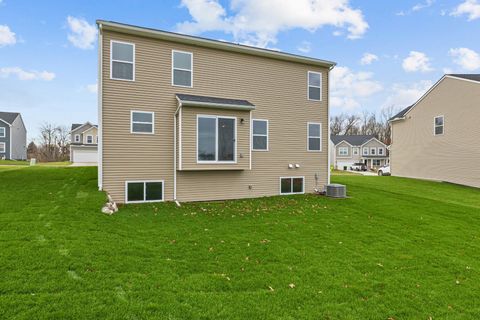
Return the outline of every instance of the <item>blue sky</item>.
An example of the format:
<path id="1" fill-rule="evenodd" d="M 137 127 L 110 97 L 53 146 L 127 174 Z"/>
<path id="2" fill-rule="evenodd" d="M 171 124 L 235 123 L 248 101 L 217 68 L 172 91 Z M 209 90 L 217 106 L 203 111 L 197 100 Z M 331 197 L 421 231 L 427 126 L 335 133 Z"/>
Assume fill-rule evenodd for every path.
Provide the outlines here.
<path id="1" fill-rule="evenodd" d="M 97 75 L 97 58 L 95 30 L 95 19 L 102 19 L 238 42 L 336 61 L 339 66 L 332 72 L 331 105 L 333 113 L 347 112 L 359 113 L 363 110 L 377 111 L 392 105 L 399 108 L 413 102 L 445 73 L 480 73 L 480 0 L 349 1 L 345 0 L 185 0 L 151 1 L 143 0 L 91 1 L 53 1 L 0 0 L 0 111 L 21 111 L 27 126 L 30 138 L 35 138 L 41 123 L 46 121 L 69 126 L 72 122 L 97 121 L 97 97 L 95 90 Z"/>

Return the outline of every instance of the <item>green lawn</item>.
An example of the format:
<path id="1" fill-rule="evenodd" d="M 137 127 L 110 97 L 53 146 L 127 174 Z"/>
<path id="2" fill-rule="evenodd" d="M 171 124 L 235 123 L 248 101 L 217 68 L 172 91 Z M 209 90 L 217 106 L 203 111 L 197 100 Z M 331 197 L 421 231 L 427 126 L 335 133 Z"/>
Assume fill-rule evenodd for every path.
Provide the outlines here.
<path id="1" fill-rule="evenodd" d="M 13 166 L 26 166 L 30 165 L 30 161 L 16 160 L 0 160 L 0 166 L 8 166 L 6 165 Z M 67 161 L 63 161 L 59 162 L 37 162 L 36 165 L 39 166 L 66 166 L 71 164 L 71 162 Z"/>
<path id="2" fill-rule="evenodd" d="M 389 177 L 335 176 L 334 181 L 348 185 L 349 200 L 335 200 L 313 195 L 304 195 L 224 202 L 185 204 L 180 208 L 170 203 L 128 206 L 112 217 L 99 213 L 106 196 L 96 190 L 96 168 L 15 167 L 0 170 L 0 319 L 340 319 L 478 319 L 480 315 L 480 190 L 445 184 Z"/>

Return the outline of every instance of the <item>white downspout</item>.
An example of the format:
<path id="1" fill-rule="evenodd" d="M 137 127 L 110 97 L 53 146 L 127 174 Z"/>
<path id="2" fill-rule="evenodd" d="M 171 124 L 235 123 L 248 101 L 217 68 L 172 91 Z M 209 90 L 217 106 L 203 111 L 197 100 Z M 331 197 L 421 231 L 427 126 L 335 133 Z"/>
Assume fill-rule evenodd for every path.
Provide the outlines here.
<path id="1" fill-rule="evenodd" d="M 100 23 L 99 27 L 98 50 L 98 60 L 99 58 L 98 67 L 98 131 L 97 135 L 98 139 L 97 151 L 98 155 L 98 186 L 99 190 L 103 190 L 103 128 L 102 113 L 103 103 L 102 99 L 103 83 L 102 71 L 103 65 L 102 61 L 103 59 L 103 45 L 102 26 Z"/>
<path id="2" fill-rule="evenodd" d="M 177 124 L 177 116 L 179 111 L 182 106 L 181 102 L 179 100 L 179 104 L 175 112 L 174 117 L 174 166 L 174 170 L 173 174 L 174 182 L 173 199 L 177 205 L 177 206 L 181 206 L 177 199 Z"/>
<path id="3" fill-rule="evenodd" d="M 330 142 L 330 114 L 329 96 L 330 94 L 330 72 L 328 74 L 328 84 L 327 105 L 327 131 L 328 129 L 327 136 L 328 137 L 327 144 L 327 159 L 328 157 L 327 164 L 328 166 L 327 170 L 328 174 L 327 175 L 327 184 L 331 184 L 331 166 L 330 151 L 331 153 Z M 333 67 L 328 70 L 331 71 Z"/>

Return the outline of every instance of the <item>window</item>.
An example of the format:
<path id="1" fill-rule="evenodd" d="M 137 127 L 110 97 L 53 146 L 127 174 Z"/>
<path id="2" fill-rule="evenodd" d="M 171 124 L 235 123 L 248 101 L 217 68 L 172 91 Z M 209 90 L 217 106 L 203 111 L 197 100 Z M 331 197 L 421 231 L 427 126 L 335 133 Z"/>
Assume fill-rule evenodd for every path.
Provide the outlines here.
<path id="1" fill-rule="evenodd" d="M 135 45 L 130 43 L 121 42 L 115 41 L 111 41 L 111 79 L 122 80 L 134 81 L 135 77 Z"/>
<path id="2" fill-rule="evenodd" d="M 5 153 L 6 151 L 6 146 L 5 142 L 0 142 L 0 153 Z"/>
<path id="3" fill-rule="evenodd" d="M 370 148 L 370 155 L 376 155 L 376 148 Z"/>
<path id="4" fill-rule="evenodd" d="M 358 147 L 355 147 L 352 149 L 353 155 L 359 155 L 359 148 Z"/>
<path id="5" fill-rule="evenodd" d="M 340 147 L 339 150 L 339 155 L 342 156 L 348 156 L 348 147 Z"/>
<path id="6" fill-rule="evenodd" d="M 77 134 L 75 136 L 75 142 L 78 143 L 80 142 L 80 136 L 81 135 Z"/>
<path id="7" fill-rule="evenodd" d="M 154 114 L 153 112 L 131 111 L 131 133 L 148 134 L 153 134 L 154 132 Z"/>
<path id="8" fill-rule="evenodd" d="M 300 194 L 304 193 L 304 177 L 284 177 L 280 178 L 280 194 Z"/>
<path id="9" fill-rule="evenodd" d="M 87 135 L 87 144 L 92 144 L 93 142 L 93 136 L 91 135 Z"/>
<path id="10" fill-rule="evenodd" d="M 268 120 L 265 120 L 253 119 L 252 124 L 252 149 L 256 151 L 268 151 Z"/>
<path id="11" fill-rule="evenodd" d="M 369 155 L 369 151 L 367 147 L 364 147 L 362 151 L 363 151 L 363 154 L 364 156 Z"/>
<path id="12" fill-rule="evenodd" d="M 192 80 L 193 71 L 192 62 L 192 53 L 173 50 L 172 53 L 172 85 L 177 86 L 189 87 L 193 87 Z"/>
<path id="13" fill-rule="evenodd" d="M 384 148 L 378 148 L 378 155 L 384 155 Z"/>
<path id="14" fill-rule="evenodd" d="M 310 151 L 321 151 L 321 124 L 319 123 L 307 123 L 307 130 L 308 130 L 307 134 L 308 138 L 307 145 L 307 150 Z"/>
<path id="15" fill-rule="evenodd" d="M 316 72 L 308 71 L 308 99 L 311 100 L 317 101 L 321 101 L 321 73 Z"/>
<path id="16" fill-rule="evenodd" d="M 5 137 L 6 135 L 6 131 L 5 127 L 0 127 L 0 137 Z"/>
<path id="17" fill-rule="evenodd" d="M 444 131 L 444 116 L 439 116 L 434 118 L 434 135 L 443 135 Z"/>
<path id="18" fill-rule="evenodd" d="M 197 162 L 235 162 L 236 150 L 236 118 L 232 117 L 202 116 L 198 115 L 197 118 Z"/>
<path id="19" fill-rule="evenodd" d="M 380 166 L 381 164 L 381 160 L 379 159 L 373 159 L 372 161 L 372 165 L 376 166 Z"/>
<path id="20" fill-rule="evenodd" d="M 163 201 L 164 185 L 164 181 L 133 181 L 129 182 L 126 182 L 126 203 L 154 202 Z"/>

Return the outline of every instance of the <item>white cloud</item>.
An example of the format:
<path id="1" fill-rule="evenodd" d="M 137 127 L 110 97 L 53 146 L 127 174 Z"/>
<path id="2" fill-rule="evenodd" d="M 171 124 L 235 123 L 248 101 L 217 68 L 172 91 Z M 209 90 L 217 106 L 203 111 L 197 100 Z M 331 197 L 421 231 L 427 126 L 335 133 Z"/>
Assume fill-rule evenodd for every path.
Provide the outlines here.
<path id="1" fill-rule="evenodd" d="M 364 53 L 363 57 L 361 58 L 360 63 L 362 65 L 369 65 L 373 62 L 378 60 L 379 59 L 377 55 L 370 53 Z"/>
<path id="2" fill-rule="evenodd" d="M 301 45 L 297 47 L 297 50 L 303 53 L 309 53 L 311 50 L 311 43 L 307 41 L 303 41 Z"/>
<path id="3" fill-rule="evenodd" d="M 0 69 L 0 77 L 5 78 L 12 76 L 16 76 L 20 80 L 39 80 L 50 81 L 55 78 L 55 73 L 44 71 L 26 71 L 19 67 L 5 67 Z"/>
<path id="4" fill-rule="evenodd" d="M 402 108 L 404 108 L 414 103 L 426 92 L 430 89 L 433 84 L 430 80 L 423 80 L 410 85 L 398 84 L 394 84 L 389 91 L 390 93 L 382 107 L 388 107 L 392 106 Z"/>
<path id="5" fill-rule="evenodd" d="M 361 107 L 361 100 L 369 97 L 381 91 L 383 88 L 381 84 L 373 79 L 373 74 L 369 72 L 353 72 L 347 67 L 335 67 L 331 73 L 331 106 L 342 109 L 346 111 L 351 111 L 360 107 Z"/>
<path id="6" fill-rule="evenodd" d="M 98 94 L 98 84 L 96 83 L 94 84 L 90 84 L 85 87 L 88 92 L 96 94 L 97 92 Z"/>
<path id="7" fill-rule="evenodd" d="M 425 2 L 421 3 L 419 3 L 413 6 L 411 10 L 414 11 L 419 11 L 423 9 L 427 8 L 433 5 L 435 1 L 433 0 L 426 0 Z"/>
<path id="8" fill-rule="evenodd" d="M 477 0 L 465 0 L 465 1 L 458 5 L 450 14 L 450 15 L 458 17 L 464 15 L 468 15 L 468 19 L 469 21 L 474 20 L 478 18 L 480 18 L 480 2 L 479 4 Z"/>
<path id="9" fill-rule="evenodd" d="M 67 21 L 70 32 L 68 35 L 68 40 L 76 47 L 83 49 L 93 49 L 96 40 L 97 30 L 95 26 L 90 24 L 85 20 L 81 18 L 76 18 L 71 16 L 67 16 Z"/>
<path id="10" fill-rule="evenodd" d="M 480 55 L 476 52 L 470 49 L 466 48 L 454 48 L 449 50 L 449 55 L 453 57 L 453 61 L 464 69 L 470 71 L 476 70 L 480 68 Z"/>
<path id="11" fill-rule="evenodd" d="M 351 7 L 348 0 L 265 0 L 261 1 L 255 0 L 231 0 L 230 7 L 231 14 L 216 0 L 182 0 L 182 6 L 187 8 L 193 20 L 177 24 L 177 30 L 182 33 L 197 34 L 208 31 L 221 31 L 232 34 L 235 41 L 262 47 L 266 47 L 276 43 L 279 32 L 296 28 L 301 28 L 312 32 L 324 26 L 330 26 L 348 30 L 348 38 L 353 39 L 362 37 L 369 27 L 363 16 L 362 11 Z"/>
<path id="12" fill-rule="evenodd" d="M 17 42 L 16 38 L 15 33 L 11 31 L 9 27 L 6 25 L 0 25 L 0 47 L 6 46 L 9 45 L 13 45 Z"/>
<path id="13" fill-rule="evenodd" d="M 428 56 L 424 53 L 416 51 L 411 51 L 408 57 L 404 59 L 402 65 L 403 69 L 407 72 L 418 72 L 416 71 L 424 72 L 428 72 L 433 70 L 433 69 L 430 64 L 430 60 Z"/>

